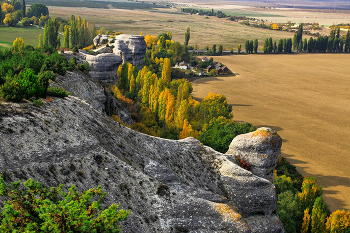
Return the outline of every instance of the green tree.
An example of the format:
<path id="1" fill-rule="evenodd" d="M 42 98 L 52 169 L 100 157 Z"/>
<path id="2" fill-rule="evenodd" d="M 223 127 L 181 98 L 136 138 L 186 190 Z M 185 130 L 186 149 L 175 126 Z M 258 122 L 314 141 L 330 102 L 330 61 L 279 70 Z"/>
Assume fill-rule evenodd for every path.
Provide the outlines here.
<path id="1" fill-rule="evenodd" d="M 255 55 L 256 54 L 257 54 L 258 45 L 258 41 L 256 38 L 254 41 L 254 46 L 253 47 Z"/>
<path id="2" fill-rule="evenodd" d="M 308 45 L 306 37 L 303 42 L 303 48 L 304 52 L 307 52 Z"/>
<path id="3" fill-rule="evenodd" d="M 272 53 L 273 49 L 273 41 L 271 37 L 270 37 L 268 41 L 268 52 L 271 53 Z"/>
<path id="4" fill-rule="evenodd" d="M 64 40 L 63 47 L 65 48 L 69 48 L 69 29 L 67 25 L 65 25 L 64 34 Z"/>
<path id="5" fill-rule="evenodd" d="M 269 43 L 269 41 L 267 37 L 264 42 L 263 50 L 265 54 L 269 53 L 269 47 L 268 49 Z"/>
<path id="6" fill-rule="evenodd" d="M 316 179 L 313 177 L 307 176 L 309 177 L 304 178 L 301 190 L 302 192 L 298 194 L 300 205 L 301 210 L 304 210 L 308 208 L 311 211 L 316 198 L 322 196 L 323 190 L 322 192 L 322 187 L 317 185 Z"/>
<path id="7" fill-rule="evenodd" d="M 43 46 L 43 36 L 41 33 L 39 36 L 39 42 L 38 47 L 42 48 Z"/>
<path id="8" fill-rule="evenodd" d="M 326 207 L 323 201 L 321 196 L 319 197 L 317 197 L 314 203 L 312 211 L 311 220 L 311 233 L 321 233 L 325 232 L 326 225 L 327 211 Z"/>
<path id="9" fill-rule="evenodd" d="M 199 140 L 205 145 L 209 146 L 217 151 L 222 153 L 226 153 L 233 138 L 240 134 L 242 134 L 250 132 L 255 131 L 255 127 L 249 123 L 236 123 L 231 120 L 224 117 L 219 117 L 217 118 L 213 118 L 210 122 L 205 131 L 200 135 Z"/>
<path id="10" fill-rule="evenodd" d="M 25 0 L 22 0 L 22 16 L 25 17 L 26 17 L 26 5 Z"/>
<path id="11" fill-rule="evenodd" d="M 190 39 L 190 29 L 188 26 L 187 31 L 185 34 L 185 46 L 188 46 L 188 43 Z"/>
<path id="12" fill-rule="evenodd" d="M 237 49 L 237 53 L 240 54 L 241 50 L 241 44 L 239 44 Z"/>
<path id="13" fill-rule="evenodd" d="M 216 53 L 216 44 L 213 44 L 212 49 L 212 54 L 215 55 Z"/>
<path id="14" fill-rule="evenodd" d="M 344 48 L 344 52 L 350 52 L 349 45 L 350 47 L 350 30 L 348 30 L 348 31 L 345 38 L 345 43 L 344 41 L 345 45 Z"/>
<path id="15" fill-rule="evenodd" d="M 283 51 L 283 39 L 280 39 L 278 43 L 277 50 L 278 53 L 282 53 Z"/>
<path id="16" fill-rule="evenodd" d="M 294 34 L 293 39 L 293 50 L 295 50 L 299 47 L 297 47 L 298 45 L 297 38 L 297 34 Z"/>
<path id="17" fill-rule="evenodd" d="M 218 54 L 221 55 L 222 55 L 223 51 L 223 45 L 219 45 L 218 50 Z"/>
<path id="18" fill-rule="evenodd" d="M 113 204 L 107 209 L 102 211 L 101 204 L 106 195 L 102 190 L 100 186 L 82 192 L 78 192 L 73 184 L 66 193 L 62 189 L 63 185 L 46 189 L 41 184 L 30 179 L 25 182 L 21 183 L 21 181 L 15 182 L 10 185 L 6 184 L 0 175 L 0 195 L 7 198 L 7 200 L 0 216 L 1 222 L 0 228 L 1 232 L 97 232 L 122 232 L 117 223 L 127 218 L 129 212 L 122 209 L 118 211 L 118 205 Z M 92 201 L 93 198 L 98 201 Z"/>
<path id="19" fill-rule="evenodd" d="M 314 42 L 312 37 L 311 36 L 308 42 L 308 52 L 311 53 L 313 52 L 314 46 Z"/>
<path id="20" fill-rule="evenodd" d="M 119 83 L 118 87 L 120 90 L 125 89 L 123 90 L 128 90 L 128 63 L 125 63 L 122 65 L 121 74 L 119 78 Z"/>
<path id="21" fill-rule="evenodd" d="M 249 40 L 246 40 L 245 45 L 245 51 L 247 55 L 249 52 Z"/>
<path id="22" fill-rule="evenodd" d="M 31 5 L 31 6 L 27 11 L 27 16 L 30 17 L 34 16 L 38 18 L 42 17 L 40 16 L 42 15 L 44 16 L 49 15 L 49 11 L 47 7 L 43 4 L 39 3 L 35 3 Z"/>

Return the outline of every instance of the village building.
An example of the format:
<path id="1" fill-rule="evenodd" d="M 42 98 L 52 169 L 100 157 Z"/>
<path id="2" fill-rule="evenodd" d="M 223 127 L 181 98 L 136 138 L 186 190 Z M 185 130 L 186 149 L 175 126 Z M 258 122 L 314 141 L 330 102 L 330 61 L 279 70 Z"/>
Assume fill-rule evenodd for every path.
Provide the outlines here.
<path id="1" fill-rule="evenodd" d="M 188 69 L 189 67 L 189 65 L 185 62 L 183 61 L 179 63 L 176 63 L 175 68 L 184 69 Z"/>

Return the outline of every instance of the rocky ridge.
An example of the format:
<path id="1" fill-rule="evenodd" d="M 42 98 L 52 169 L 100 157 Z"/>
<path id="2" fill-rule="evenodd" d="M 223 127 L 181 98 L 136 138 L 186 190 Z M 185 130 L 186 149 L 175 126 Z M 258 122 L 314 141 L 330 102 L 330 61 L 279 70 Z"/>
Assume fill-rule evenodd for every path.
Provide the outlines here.
<path id="1" fill-rule="evenodd" d="M 131 209 L 131 214 L 122 225 L 124 232 L 273 232 L 283 232 L 283 227 L 276 213 L 277 201 L 273 184 L 267 180 L 239 167 L 236 163 L 233 155 L 225 155 L 201 144 L 198 140 L 191 138 L 175 141 L 153 137 L 136 132 L 114 121 L 103 113 L 103 105 L 97 103 L 105 101 L 102 94 L 103 88 L 85 95 L 94 85 L 99 86 L 93 80 L 76 73 L 68 73 L 64 78 L 58 77 L 57 85 L 68 86 L 72 77 L 76 75 L 76 82 L 71 88 L 72 95 L 63 99 L 55 98 L 47 101 L 43 107 L 39 108 L 29 103 L 10 103 L 4 102 L 0 104 L 0 170 L 6 182 L 31 178 L 48 186 L 56 186 L 62 182 L 67 189 L 72 182 L 81 190 L 101 185 L 107 193 L 105 206 L 115 203 L 121 203 L 120 208 Z M 84 86 L 79 90 L 78 85 Z"/>

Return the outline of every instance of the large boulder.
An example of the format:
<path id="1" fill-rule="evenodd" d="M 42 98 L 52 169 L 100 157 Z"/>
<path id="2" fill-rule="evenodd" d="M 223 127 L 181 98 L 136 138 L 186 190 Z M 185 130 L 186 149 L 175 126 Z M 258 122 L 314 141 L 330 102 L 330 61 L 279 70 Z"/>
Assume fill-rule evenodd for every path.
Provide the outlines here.
<path id="1" fill-rule="evenodd" d="M 273 183 L 274 177 L 274 169 L 281 151 L 282 141 L 281 137 L 277 133 L 277 132 L 269 128 L 262 127 L 253 132 L 245 134 L 239 135 L 233 139 L 226 154 L 231 154 L 242 159 L 245 163 L 249 163 L 251 168 L 251 172 L 256 175 L 263 178 L 267 179 Z"/>
<path id="2" fill-rule="evenodd" d="M 103 54 L 93 55 L 86 55 L 86 60 L 89 64 L 90 68 L 90 75 L 95 78 L 105 83 L 112 83 L 116 82 L 116 78 L 117 70 L 119 66 L 123 61 L 121 57 L 116 55 L 112 53 L 101 53 Z"/>
<path id="3" fill-rule="evenodd" d="M 122 35 L 115 36 L 115 39 L 113 53 L 122 57 L 123 59 L 123 63 L 127 62 L 133 64 L 134 66 L 137 65 L 139 69 L 141 69 L 143 65 L 143 59 L 145 55 L 146 51 L 146 44 L 144 38 L 144 36 L 136 35 L 126 35 L 122 34 Z"/>

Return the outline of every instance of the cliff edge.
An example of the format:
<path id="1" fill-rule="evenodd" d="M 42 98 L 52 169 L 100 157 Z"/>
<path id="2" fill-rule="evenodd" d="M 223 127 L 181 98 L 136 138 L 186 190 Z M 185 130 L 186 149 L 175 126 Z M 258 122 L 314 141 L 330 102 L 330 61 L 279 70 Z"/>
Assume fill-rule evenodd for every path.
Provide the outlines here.
<path id="1" fill-rule="evenodd" d="M 7 183 L 30 178 L 41 182 L 46 186 L 56 186 L 61 182 L 67 189 L 72 182 L 82 191 L 100 185 L 107 192 L 106 201 L 102 204 L 107 207 L 113 203 L 120 203 L 121 208 L 130 209 L 131 213 L 122 226 L 124 232 L 238 232 L 284 232 L 283 227 L 277 215 L 277 200 L 273 184 L 266 179 L 257 176 L 235 164 L 230 155 L 225 155 L 201 144 L 198 140 L 191 138 L 176 141 L 157 138 L 136 132 L 112 120 L 102 111 L 103 107 L 97 103 L 105 100 L 102 95 L 91 94 L 89 98 L 82 96 L 83 91 L 77 91 L 65 99 L 54 98 L 38 109 L 30 103 L 14 103 L 4 102 L 0 104 L 0 170 Z M 91 79 L 81 78 L 86 84 L 93 85 Z M 63 81 L 58 85 L 65 85 Z"/>

